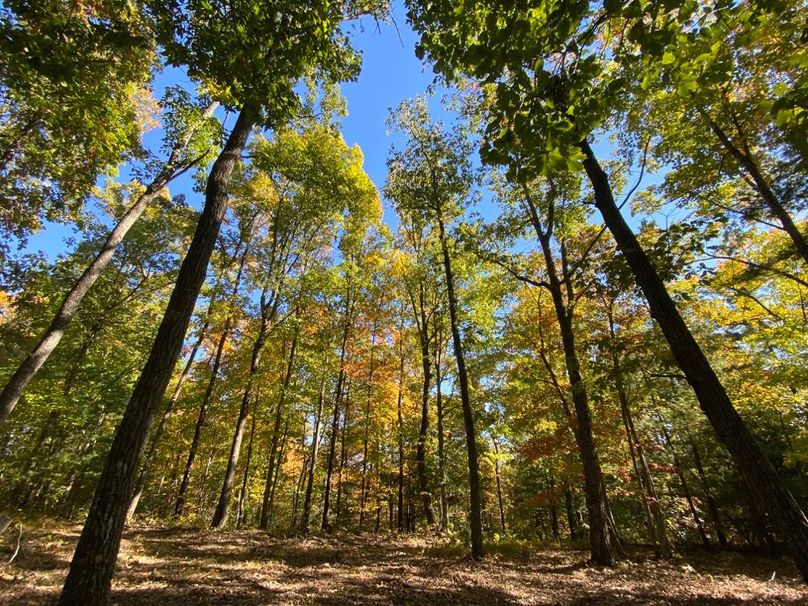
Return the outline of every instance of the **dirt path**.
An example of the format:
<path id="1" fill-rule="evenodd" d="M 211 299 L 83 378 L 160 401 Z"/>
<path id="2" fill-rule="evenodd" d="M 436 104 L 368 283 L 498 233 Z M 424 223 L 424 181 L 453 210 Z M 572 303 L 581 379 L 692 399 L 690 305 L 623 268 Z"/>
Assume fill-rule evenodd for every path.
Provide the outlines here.
<path id="1" fill-rule="evenodd" d="M 146 606 L 195 605 L 328 605 L 375 604 L 418 605 L 463 604 L 473 605 L 628 604 L 808 604 L 808 590 L 799 583 L 795 570 L 787 561 L 728 554 L 716 555 L 696 554 L 665 564 L 650 560 L 605 570 L 586 567 L 583 551 L 545 550 L 523 557 L 492 557 L 479 565 L 457 554 L 456 550 L 422 539 L 411 538 L 343 536 L 297 539 L 274 539 L 258 531 L 216 532 L 193 530 L 156 530 L 143 528 L 126 533 L 114 585 L 113 604 Z M 80 527 L 61 528 L 53 531 L 38 530 L 25 533 L 19 555 L 11 565 L 6 564 L 17 537 L 7 532 L 0 557 L 0 604 L 51 604 L 58 595 Z"/>

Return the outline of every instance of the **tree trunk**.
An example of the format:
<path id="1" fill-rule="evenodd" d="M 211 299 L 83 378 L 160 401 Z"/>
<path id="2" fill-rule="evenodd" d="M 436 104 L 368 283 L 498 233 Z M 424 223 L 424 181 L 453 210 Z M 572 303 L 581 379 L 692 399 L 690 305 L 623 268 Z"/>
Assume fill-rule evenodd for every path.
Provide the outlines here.
<path id="1" fill-rule="evenodd" d="M 430 527 L 435 526 L 435 518 L 432 506 L 432 499 L 428 484 L 426 466 L 426 443 L 429 427 L 429 396 L 432 367 L 429 337 L 428 317 L 426 312 L 425 289 L 423 281 L 419 281 L 418 304 L 417 309 L 413 310 L 417 319 L 422 366 L 421 417 L 416 453 L 416 464 L 418 479 L 418 484 L 425 518 Z"/>
<path id="2" fill-rule="evenodd" d="M 60 606 L 107 606 L 110 589 L 126 514 L 138 467 L 148 435 L 155 409 L 163 397 L 178 357 L 199 291 L 205 279 L 209 261 L 226 211 L 230 178 L 255 122 L 243 109 L 225 145 L 210 171 L 206 191 L 206 201 L 191 244 L 178 274 L 176 283 L 150 353 L 116 433 L 93 499 L 83 531 L 77 545 L 59 602 Z"/>
<path id="3" fill-rule="evenodd" d="M 723 129 L 704 112 L 701 112 L 708 122 L 712 131 L 728 151 L 744 170 L 752 181 L 756 189 L 771 213 L 781 224 L 783 229 L 791 239 L 797 252 L 802 259 L 804 263 L 808 263 L 808 242 L 782 203 L 778 198 L 762 173 L 758 165 L 752 157 L 748 149 L 744 152 L 736 146 Z"/>
<path id="4" fill-rule="evenodd" d="M 329 448 L 326 479 L 324 491 L 322 521 L 321 526 L 323 530 L 329 531 L 331 527 L 329 516 L 331 484 L 334 470 L 337 437 L 345 377 L 345 362 L 351 322 L 352 310 L 351 294 L 349 285 L 345 303 L 344 324 L 341 344 L 340 363 L 337 383 L 335 391 L 334 405 L 329 443 Z"/>
<path id="5" fill-rule="evenodd" d="M 701 541 L 706 548 L 710 548 L 710 542 L 705 530 L 701 519 L 695 506 L 690 489 L 689 485 L 684 474 L 684 470 L 674 447 L 669 433 L 665 425 L 665 421 L 661 415 L 657 413 L 665 442 L 665 445 L 671 454 L 673 459 L 675 468 L 687 502 L 689 510 L 697 528 Z"/>
<path id="6" fill-rule="evenodd" d="M 592 563 L 609 567 L 614 564 L 613 546 L 611 542 L 605 492 L 599 458 L 593 435 L 591 414 L 586 386 L 580 370 L 573 326 L 573 296 L 571 276 L 564 275 L 567 292 L 567 303 L 565 301 L 551 246 L 553 223 L 552 216 L 548 219 L 546 229 L 542 227 L 538 212 L 530 197 L 526 196 L 525 205 L 543 252 L 549 282 L 547 286 L 551 296 L 560 330 L 565 362 L 575 414 L 573 422 L 574 434 L 581 459 L 584 478 L 584 486 L 590 531 L 590 547 Z"/>
<path id="7" fill-rule="evenodd" d="M 630 451 L 640 489 L 640 497 L 643 501 L 643 505 L 648 517 L 650 533 L 658 556 L 664 559 L 670 559 L 673 554 L 673 549 L 667 535 L 665 520 L 646 458 L 632 419 L 628 398 L 623 380 L 622 370 L 618 353 L 615 349 L 616 331 L 611 309 L 608 312 L 610 333 L 613 376 L 621 407 L 621 414 L 626 432 Z"/>
<path id="8" fill-rule="evenodd" d="M 498 506 L 501 529 L 504 534 L 507 531 L 506 526 L 503 502 L 500 472 L 499 450 L 499 446 L 496 438 L 492 436 L 492 440 L 495 454 L 495 474 L 497 494 Z"/>
<path id="9" fill-rule="evenodd" d="M 249 474 L 251 466 L 252 455 L 256 422 L 258 403 L 258 394 L 256 394 L 256 403 L 253 409 L 250 431 L 249 435 L 247 453 L 243 472 L 242 481 L 237 501 L 236 520 L 236 529 L 241 527 L 246 518 L 244 506 L 248 487 Z"/>
<path id="10" fill-rule="evenodd" d="M 470 522 L 472 557 L 480 560 L 484 555 L 481 514 L 482 504 L 476 437 L 469 385 L 459 325 L 456 294 L 446 233 L 442 218 L 438 216 L 438 222 L 449 305 L 451 330 L 457 367 L 466 440 L 469 472 L 470 506 Z"/>
<path id="11" fill-rule="evenodd" d="M 366 400 L 364 419 L 363 456 L 361 479 L 360 501 L 359 524 L 360 531 L 364 528 L 365 518 L 365 512 L 368 488 L 367 476 L 368 468 L 368 450 L 370 423 L 370 416 L 373 382 L 373 377 L 375 368 L 374 363 L 374 351 L 376 339 L 376 325 L 374 321 L 372 333 Z"/>
<path id="12" fill-rule="evenodd" d="M 148 473 L 152 465 L 153 458 L 166 426 L 186 380 L 195 361 L 196 356 L 206 336 L 210 323 L 209 317 L 213 300 L 208 307 L 207 316 L 191 351 L 187 361 L 179 377 L 156 430 L 151 440 L 143 462 L 127 512 L 127 522 L 135 514 L 146 483 Z"/>
<path id="13" fill-rule="evenodd" d="M 304 534 L 308 532 L 310 516 L 312 496 L 317 464 L 317 459 L 319 448 L 321 420 L 323 409 L 325 394 L 325 379 L 323 378 L 320 387 L 318 401 L 318 406 L 313 433 L 310 462 L 300 527 Z"/>
<path id="14" fill-rule="evenodd" d="M 176 498 L 173 516 L 178 517 L 182 515 L 185 504 L 186 494 L 189 485 L 191 472 L 198 450 L 201 438 L 201 432 L 205 422 L 214 387 L 216 383 L 225 345 L 230 332 L 230 318 L 228 318 L 219 339 L 207 387 L 198 412 L 194 433 L 180 486 Z"/>
<path id="15" fill-rule="evenodd" d="M 283 458 L 287 442 L 289 426 L 288 418 L 284 425 L 284 429 L 276 461 L 267 509 L 268 511 L 268 526 L 270 522 L 271 524 L 275 492 L 280 479 L 280 473 L 282 469 Z"/>
<path id="16" fill-rule="evenodd" d="M 274 423 L 272 436 L 272 440 L 270 446 L 268 465 L 259 524 L 260 529 L 266 529 L 268 525 L 269 511 L 269 504 L 271 489 L 273 484 L 274 462 L 276 452 L 278 444 L 278 439 L 284 408 L 286 396 L 293 372 L 295 359 L 298 333 L 297 328 L 291 342 L 289 354 L 283 380 L 281 385 Z"/>
<path id="17" fill-rule="evenodd" d="M 399 331 L 399 355 L 400 361 L 397 400 L 397 446 L 398 452 L 397 495 L 397 530 L 401 533 L 404 529 L 404 441 L 402 407 L 403 399 L 405 359 L 403 329 L 403 318 Z"/>
<path id="18" fill-rule="evenodd" d="M 0 393 L 0 426 L 4 422 L 16 405 L 28 384 L 38 372 L 58 345 L 79 307 L 84 297 L 112 260 L 115 252 L 129 231 L 152 201 L 156 199 L 169 183 L 196 163 L 199 159 L 180 165 L 180 157 L 194 132 L 190 130 L 185 139 L 172 150 L 166 163 L 158 175 L 125 213 L 110 233 L 96 256 L 67 293 L 49 327 L 42 336 L 33 350 L 28 354 Z M 205 110 L 204 117 L 210 117 L 218 104 L 214 103 Z"/>
<path id="19" fill-rule="evenodd" d="M 679 313 L 663 282 L 620 213 L 615 203 L 607 175 L 600 166 L 587 142 L 582 141 L 580 146 L 585 156 L 584 165 L 595 194 L 595 202 L 633 273 L 648 302 L 652 317 L 657 321 L 671 348 L 673 355 L 694 391 L 702 409 L 721 440 L 727 448 L 748 490 L 761 510 L 767 513 L 787 546 L 804 580 L 808 583 L 808 520 L 793 497 L 783 485 L 775 470 L 766 458 L 734 407 L 718 377 Z"/>
<path id="20" fill-rule="evenodd" d="M 442 391 L 441 353 L 442 341 L 439 333 L 436 340 L 435 370 L 436 368 L 436 406 L 437 422 L 438 444 L 438 458 L 440 489 L 440 509 L 441 515 L 440 519 L 439 532 L 444 533 L 448 531 L 448 499 L 446 483 L 445 462 L 445 449 L 444 416 Z"/>
<path id="21" fill-rule="evenodd" d="M 212 528 L 219 529 L 223 528 L 227 521 L 230 499 L 243 436 L 246 421 L 260 364 L 261 354 L 268 335 L 268 331 L 278 308 L 279 296 L 278 292 L 273 292 L 269 303 L 266 299 L 266 288 L 261 297 L 261 321 L 260 328 L 252 349 L 250 368 L 240 407 L 219 499 L 211 524 Z"/>

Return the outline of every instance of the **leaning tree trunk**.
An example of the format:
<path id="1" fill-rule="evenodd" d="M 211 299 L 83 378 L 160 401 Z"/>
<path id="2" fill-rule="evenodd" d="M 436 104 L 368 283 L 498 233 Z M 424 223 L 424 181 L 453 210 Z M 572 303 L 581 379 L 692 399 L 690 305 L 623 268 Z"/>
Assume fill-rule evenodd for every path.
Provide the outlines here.
<path id="1" fill-rule="evenodd" d="M 211 170 L 207 183 L 205 204 L 190 246 L 181 266 L 174 288 L 148 358 L 122 418 L 98 483 L 83 531 L 77 545 L 59 602 L 60 606 L 104 606 L 108 603 L 112 579 L 129 501 L 155 410 L 162 399 L 179 355 L 188 325 L 200 290 L 205 278 L 209 261 L 226 211 L 230 178 L 255 123 L 246 110 L 242 110 L 226 143 Z"/>
<path id="2" fill-rule="evenodd" d="M 460 332 L 454 280 L 446 233 L 442 218 L 438 216 L 438 222 L 449 305 L 451 330 L 458 374 L 467 450 L 469 473 L 470 505 L 470 521 L 472 556 L 475 559 L 481 559 L 484 554 L 481 513 L 482 507 L 479 467 L 474 420 L 471 404 L 469 384 Z"/>
<path id="3" fill-rule="evenodd" d="M 228 318 L 219 339 L 207 387 L 199 408 L 192 439 L 182 478 L 175 501 L 174 516 L 178 517 L 182 515 L 186 500 L 186 495 L 190 480 L 190 476 L 197 454 L 202 432 L 214 387 L 216 383 L 225 345 L 230 331 L 230 318 Z"/>
<path id="4" fill-rule="evenodd" d="M 706 357 L 679 313 L 662 280 L 622 216 L 615 202 L 608 177 L 598 163 L 588 143 L 584 140 L 580 145 L 585 157 L 584 166 L 594 191 L 596 204 L 649 304 L 651 315 L 657 322 L 666 338 L 676 360 L 694 391 L 702 409 L 719 437 L 728 450 L 750 494 L 760 509 L 769 515 L 772 523 L 786 544 L 804 580 L 808 583 L 808 519 L 794 498 L 784 486 L 777 473 L 765 456 L 734 407 L 729 397 Z"/>
<path id="5" fill-rule="evenodd" d="M 748 149 L 742 151 L 730 138 L 727 134 L 717 123 L 702 112 L 709 124 L 711 129 L 724 147 L 738 163 L 746 173 L 771 213 L 781 224 L 783 230 L 787 233 L 803 262 L 808 263 L 808 241 L 795 222 L 764 176 Z"/>
<path id="6" fill-rule="evenodd" d="M 161 193 L 168 184 L 200 160 L 200 158 L 184 163 L 180 162 L 182 153 L 193 135 L 192 129 L 184 139 L 175 146 L 161 171 L 123 216 L 110 233 L 96 256 L 67 293 L 50 325 L 33 350 L 26 357 L 0 393 L 0 424 L 2 424 L 13 410 L 28 384 L 35 376 L 58 345 L 84 297 L 112 260 L 118 246 L 152 201 L 159 197 Z M 210 117 L 218 104 L 213 103 L 204 112 L 204 117 Z"/>
<path id="7" fill-rule="evenodd" d="M 139 504 L 146 482 L 148 473 L 152 464 L 152 461 L 174 407 L 178 400 L 186 379 L 195 361 L 195 357 L 205 338 L 211 321 L 206 318 L 183 369 L 174 388 L 150 443 L 143 462 L 127 512 L 127 521 L 133 517 Z M 209 318 L 213 300 L 207 309 Z"/>
<path id="8" fill-rule="evenodd" d="M 210 526 L 215 529 L 221 529 L 226 524 L 235 476 L 236 468 L 240 454 L 241 445 L 254 387 L 260 364 L 261 354 L 268 335 L 268 330 L 276 312 L 279 294 L 274 292 L 272 298 L 273 304 L 266 303 L 264 291 L 261 300 L 261 324 L 252 351 L 249 373 L 240 406 L 219 499 Z"/>

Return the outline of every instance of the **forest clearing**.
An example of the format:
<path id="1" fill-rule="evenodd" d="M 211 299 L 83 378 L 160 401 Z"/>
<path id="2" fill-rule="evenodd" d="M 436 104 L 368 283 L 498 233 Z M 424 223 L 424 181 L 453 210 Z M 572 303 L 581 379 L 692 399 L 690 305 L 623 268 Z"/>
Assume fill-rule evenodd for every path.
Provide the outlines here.
<path id="1" fill-rule="evenodd" d="M 585 550 L 535 549 L 523 544 L 504 544 L 491 550 L 491 558 L 479 563 L 468 557 L 462 544 L 417 537 L 344 535 L 280 539 L 255 530 L 214 532 L 184 529 L 133 528 L 125 533 L 111 597 L 111 605 L 134 606 L 197 604 L 201 606 L 334 605 L 385 604 L 415 606 L 446 605 L 492 606 L 601 604 L 606 605 L 795 605 L 807 603 L 808 594 L 793 565 L 783 558 L 771 559 L 751 554 L 694 552 L 671 562 L 654 560 L 649 549 L 632 554 L 633 561 L 612 569 L 587 566 Z M 34 606 L 51 604 L 58 595 L 80 527 L 42 528 L 26 533 L 24 545 L 14 564 L 0 569 L 0 601 L 5 604 Z"/>
<path id="2" fill-rule="evenodd" d="M 0 601 L 65 606 L 124 604 L 796 604 L 808 601 L 808 14 L 804 0 L 306 0 L 4 0 L 0 10 Z"/>

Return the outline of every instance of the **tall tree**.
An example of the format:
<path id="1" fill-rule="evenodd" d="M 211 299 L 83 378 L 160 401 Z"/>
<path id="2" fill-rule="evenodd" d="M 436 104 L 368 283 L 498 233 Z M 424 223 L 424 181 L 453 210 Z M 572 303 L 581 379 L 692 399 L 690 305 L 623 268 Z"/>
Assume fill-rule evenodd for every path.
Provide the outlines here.
<path id="1" fill-rule="evenodd" d="M 149 357 L 118 429 L 66 579 L 59 604 L 106 604 L 109 600 L 110 585 L 135 476 L 157 403 L 163 396 L 178 355 L 226 209 L 230 177 L 254 126 L 260 122 L 276 125 L 292 114 L 300 102 L 293 90 L 299 78 L 317 68 L 329 79 L 338 80 L 356 77 L 359 61 L 338 26 L 351 8 L 342 3 L 317 5 L 302 11 L 283 3 L 245 3 L 237 8 L 258 7 L 250 13 L 249 28 L 222 15 L 209 2 L 191 0 L 179 3 L 160 20 L 161 42 L 171 62 L 186 66 L 190 76 L 216 85 L 218 101 L 241 110 L 224 147 L 210 170 L 205 193 L 205 205 Z M 288 48 L 285 52 L 255 52 L 256 40 L 270 49 Z M 278 14 L 287 16 L 276 20 Z"/>

